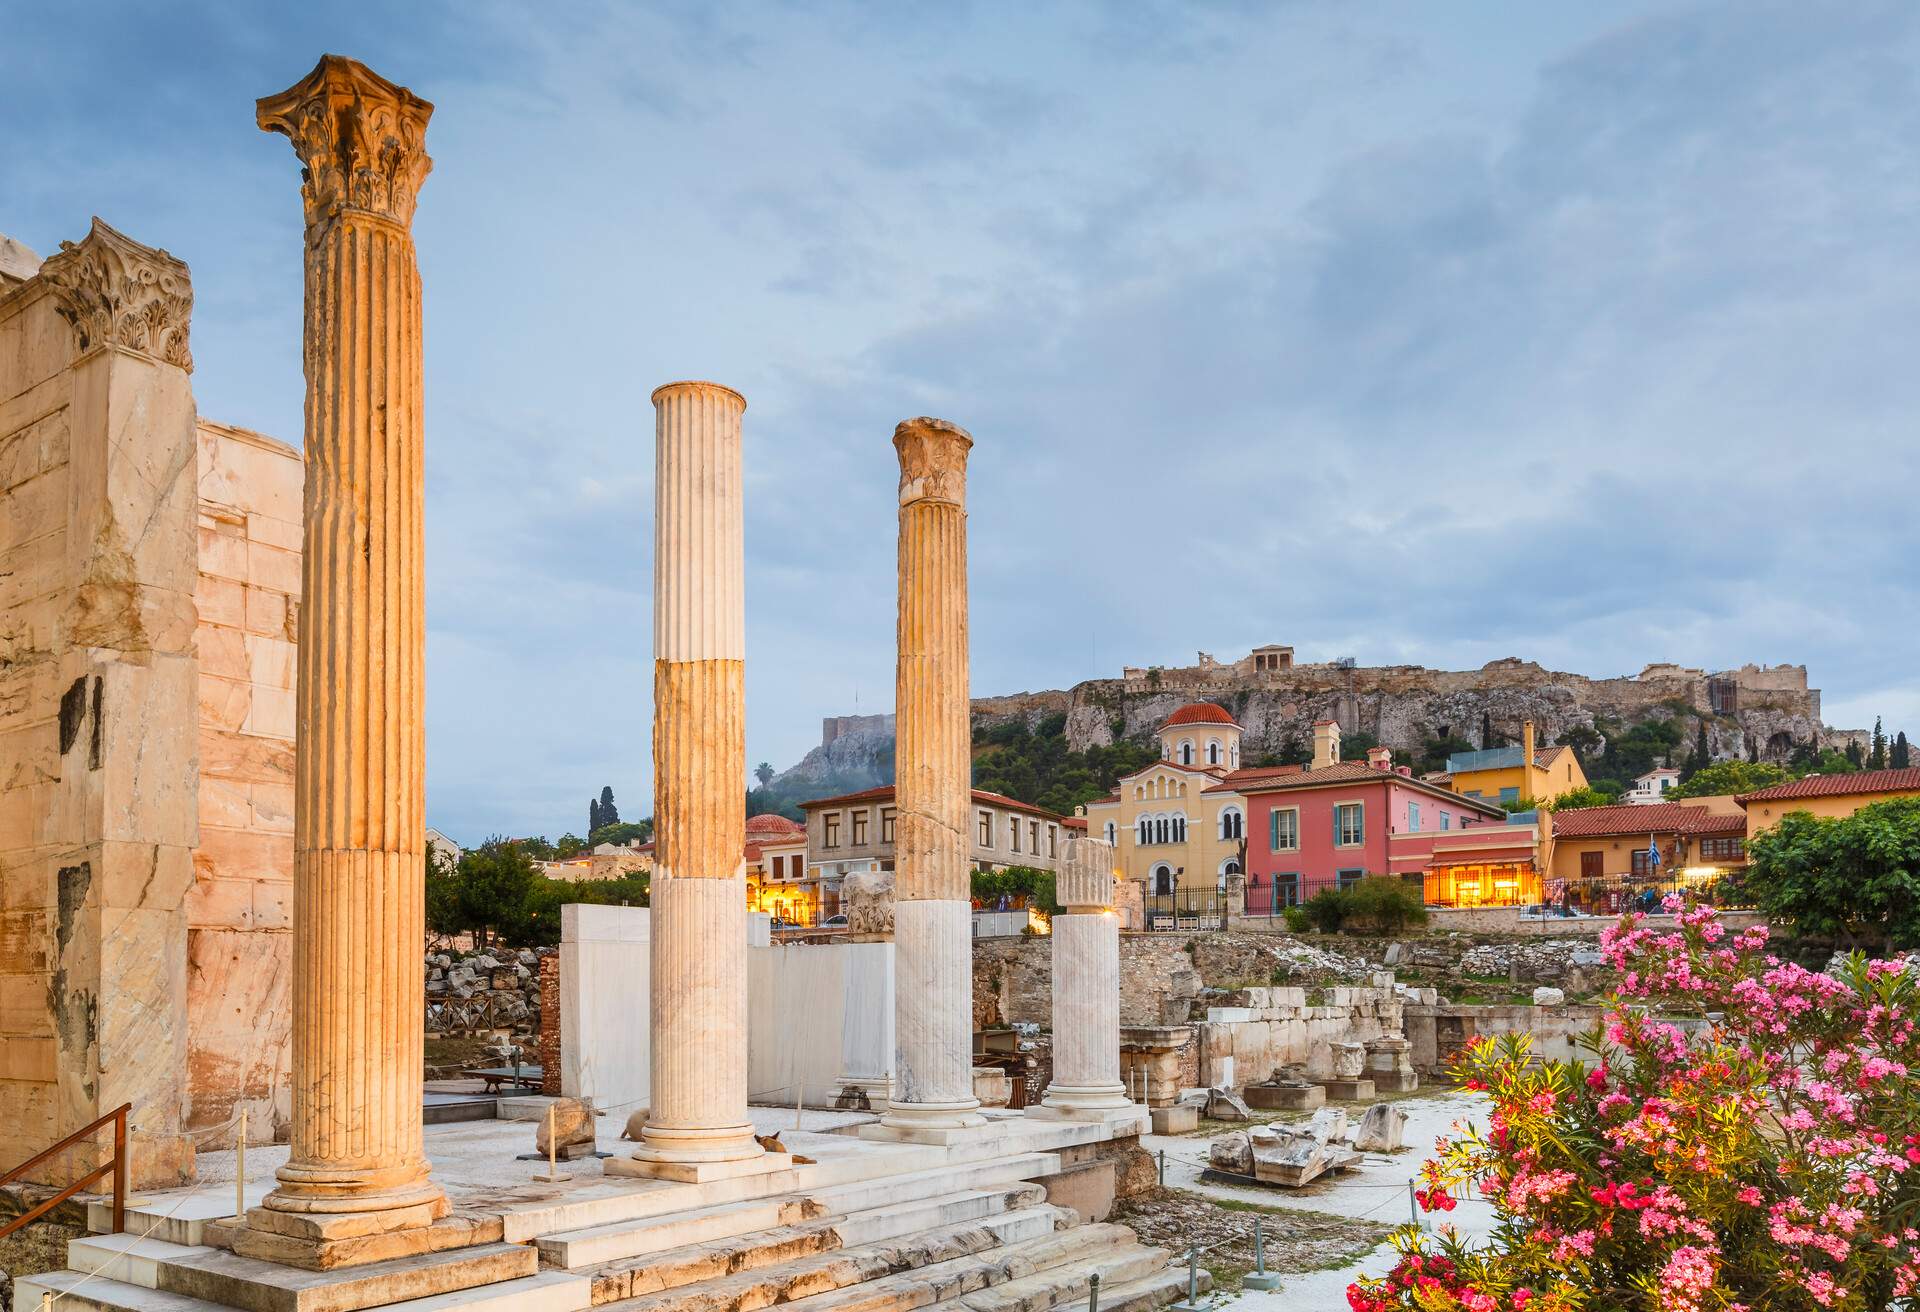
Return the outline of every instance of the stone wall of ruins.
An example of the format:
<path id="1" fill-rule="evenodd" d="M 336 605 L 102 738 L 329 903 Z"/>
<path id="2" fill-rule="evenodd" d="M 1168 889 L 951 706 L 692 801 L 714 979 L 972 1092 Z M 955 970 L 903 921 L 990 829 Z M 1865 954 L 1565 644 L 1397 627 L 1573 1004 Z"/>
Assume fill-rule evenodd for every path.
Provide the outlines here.
<path id="1" fill-rule="evenodd" d="M 186 338 L 192 296 L 185 266 L 96 222 L 92 233 L 0 293 L 0 1165 L 23 1159 L 122 1102 L 131 1102 L 132 1183 L 161 1186 L 191 1175 L 193 1129 L 224 1124 L 244 1092 L 256 1141 L 270 1138 L 286 1107 L 285 945 L 289 903 L 292 634 L 297 612 L 301 487 L 299 455 L 272 440 L 196 419 Z M 41 1173 L 58 1182 L 94 1164 L 86 1152 Z"/>
<path id="2" fill-rule="evenodd" d="M 199 843 L 193 854 L 194 884 L 187 897 L 188 1127 L 197 1130 L 225 1124 L 245 1105 L 251 1141 L 270 1142 L 290 1115 L 288 1080 L 293 831 L 294 673 L 300 586 L 302 463 L 299 451 L 267 436 L 202 420 L 198 432 L 198 473 Z"/>
<path id="3" fill-rule="evenodd" d="M 0 787 L 0 1162 L 18 1162 L 124 1101 L 132 1102 L 131 1175 L 136 1186 L 183 1180 L 192 1170 L 192 1149 L 180 1126 L 185 1064 L 186 896 L 197 838 L 195 672 L 195 423 L 186 338 L 191 293 L 185 266 L 96 222 L 92 234 L 45 262 L 38 275 L 0 296 Z M 83 1153 L 45 1172 L 57 1180 L 94 1164 Z"/>

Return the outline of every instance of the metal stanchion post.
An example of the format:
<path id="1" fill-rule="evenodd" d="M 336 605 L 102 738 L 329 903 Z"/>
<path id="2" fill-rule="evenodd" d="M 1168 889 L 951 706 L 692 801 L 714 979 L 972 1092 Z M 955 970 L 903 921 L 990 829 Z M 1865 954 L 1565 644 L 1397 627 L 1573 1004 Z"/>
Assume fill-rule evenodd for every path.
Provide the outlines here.
<path id="1" fill-rule="evenodd" d="M 1100 1277 L 1097 1271 L 1091 1274 L 1089 1278 L 1089 1293 L 1088 1312 L 1098 1312 L 1099 1304 L 1099 1293 Z"/>
<path id="2" fill-rule="evenodd" d="M 235 1207 L 234 1216 L 237 1220 L 244 1217 L 246 1213 L 245 1192 L 246 1182 L 247 1112 L 244 1107 L 240 1112 L 236 1142 L 236 1162 Z"/>
<path id="3" fill-rule="evenodd" d="M 1166 1157 L 1166 1149 L 1160 1149 L 1157 1153 L 1157 1161 L 1158 1183 L 1163 1189 L 1165 1185 Z"/>
<path id="4" fill-rule="evenodd" d="M 1197 1275 L 1199 1245 L 1190 1245 L 1189 1254 L 1189 1272 L 1187 1294 L 1185 1301 L 1172 1304 L 1172 1312 L 1210 1312 L 1210 1306 L 1199 1303 Z"/>
<path id="5" fill-rule="evenodd" d="M 1267 1273 L 1264 1268 L 1264 1254 L 1262 1224 L 1261 1217 L 1256 1213 L 1254 1220 L 1254 1241 L 1255 1271 L 1242 1278 L 1242 1288 L 1254 1290 L 1271 1290 L 1278 1287 L 1280 1282 L 1278 1275 Z"/>

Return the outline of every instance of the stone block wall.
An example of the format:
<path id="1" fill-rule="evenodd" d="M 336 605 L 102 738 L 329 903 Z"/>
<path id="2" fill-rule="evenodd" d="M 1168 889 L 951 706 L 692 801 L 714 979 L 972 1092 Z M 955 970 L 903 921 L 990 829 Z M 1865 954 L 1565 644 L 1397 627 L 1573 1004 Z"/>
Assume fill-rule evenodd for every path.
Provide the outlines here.
<path id="1" fill-rule="evenodd" d="M 560 955 L 556 952 L 541 954 L 538 964 L 539 1025 L 537 1039 L 539 1058 L 543 1073 L 542 1092 L 551 1096 L 562 1095 L 560 993 Z"/>
<path id="2" fill-rule="evenodd" d="M 1333 1074 L 1332 1043 L 1361 1043 L 1384 1037 L 1403 1037 L 1403 1005 L 1388 974 L 1374 984 L 1365 986 L 1332 986 L 1310 991 L 1299 987 L 1251 987 L 1233 992 L 1226 1000 L 1229 1005 L 1209 1008 L 1207 1021 L 1197 1025 L 1200 1077 L 1210 1086 L 1221 1082 L 1222 1058 L 1232 1058 L 1234 1085 L 1261 1083 L 1284 1067 L 1301 1067 L 1310 1078 L 1328 1078 Z"/>
<path id="3" fill-rule="evenodd" d="M 290 1116 L 289 1068 L 294 769 L 294 679 L 299 602 L 303 465 L 298 450 L 259 434 L 202 420 L 198 426 L 197 584 L 199 681 L 200 843 L 193 853 L 194 884 L 187 898 L 188 1127 L 199 1131 L 226 1124 L 245 1105 L 251 1141 L 271 1142 Z M 209 1134 L 207 1144 L 231 1142 L 231 1135 Z"/>
<path id="4" fill-rule="evenodd" d="M 23 281 L 0 285 L 0 1165 L 23 1159 L 125 1101 L 130 1103 L 131 1183 L 149 1189 L 191 1178 L 194 1129 L 223 1125 L 246 1099 L 257 1139 L 271 1138 L 287 1111 L 286 947 L 291 875 L 292 652 L 299 586 L 300 462 L 297 453 L 267 439 L 197 420 L 190 382 L 190 283 L 185 265 L 99 223 Z M 41 1172 L 59 1184 L 95 1164 L 91 1150 Z"/>
<path id="5" fill-rule="evenodd" d="M 137 1188 L 188 1179 L 194 1155 L 180 1125 L 186 1049 L 184 900 L 197 841 L 194 622 L 195 434 L 185 327 L 191 297 L 185 266 L 96 222 L 90 236 L 44 263 L 38 275 L 0 295 L 0 1162 L 18 1162 L 122 1102 L 131 1102 L 131 1177 Z M 84 1152 L 43 1172 L 56 1184 L 94 1164 Z"/>

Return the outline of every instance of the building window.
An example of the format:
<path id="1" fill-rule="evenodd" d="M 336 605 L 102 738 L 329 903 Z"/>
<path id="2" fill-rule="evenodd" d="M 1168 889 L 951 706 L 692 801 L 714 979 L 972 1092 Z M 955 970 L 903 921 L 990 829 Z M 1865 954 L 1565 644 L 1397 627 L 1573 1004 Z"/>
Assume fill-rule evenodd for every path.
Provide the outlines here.
<path id="1" fill-rule="evenodd" d="M 892 808 L 881 808 L 881 836 L 880 841 L 884 844 L 892 844 L 895 840 L 895 825 L 896 811 Z"/>
<path id="2" fill-rule="evenodd" d="M 1635 848 L 1631 854 L 1631 870 L 1633 875 L 1640 876 L 1653 875 L 1659 870 L 1647 848 Z"/>
<path id="3" fill-rule="evenodd" d="M 865 811 L 857 811 L 851 814 L 851 830 L 850 839 L 851 845 L 857 847 L 865 845 L 868 839 L 869 813 Z"/>
<path id="4" fill-rule="evenodd" d="M 1519 800 L 1519 790 L 1517 786 L 1505 787 L 1500 789 L 1499 800 L 1503 806 L 1515 803 Z"/>
<path id="5" fill-rule="evenodd" d="M 1010 838 L 1010 850 L 1018 854 L 1021 850 L 1021 823 L 1018 817 L 1010 818 L 1009 828 Z"/>
<path id="6" fill-rule="evenodd" d="M 1117 845 L 1117 828 L 1116 823 L 1112 821 L 1107 821 L 1105 827 L 1105 837 L 1107 842 L 1111 845 Z"/>
<path id="7" fill-rule="evenodd" d="M 1365 871 L 1361 869 L 1342 869 L 1337 872 L 1338 887 L 1342 890 L 1350 888 L 1365 878 Z"/>
<path id="8" fill-rule="evenodd" d="M 1580 853 L 1580 875 L 1584 878 L 1598 878 L 1604 875 L 1604 857 L 1603 853 L 1596 851 Z"/>
<path id="9" fill-rule="evenodd" d="M 1274 906 L 1279 907 L 1287 907 L 1299 905 L 1299 873 L 1279 873 L 1274 876 Z"/>
<path id="10" fill-rule="evenodd" d="M 1238 840 L 1244 837 L 1244 815 L 1237 807 L 1227 807 L 1220 813 L 1219 824 L 1219 837 L 1225 840 Z"/>
<path id="11" fill-rule="evenodd" d="M 1221 743 L 1217 740 L 1209 740 L 1207 747 L 1207 764 L 1216 766 L 1222 763 L 1222 750 Z"/>
<path id="12" fill-rule="evenodd" d="M 1029 821 L 1029 851 L 1035 855 L 1039 855 L 1039 821 Z"/>
<path id="13" fill-rule="evenodd" d="M 1181 764 L 1189 766 L 1193 765 L 1193 746 L 1191 740 L 1183 740 L 1180 746 L 1180 760 Z"/>
<path id="14" fill-rule="evenodd" d="M 993 846 L 993 818 L 991 812 L 981 811 L 978 817 L 978 841 L 980 846 L 990 850 Z"/>
<path id="15" fill-rule="evenodd" d="M 1417 833 L 1421 831 L 1421 805 L 1417 802 L 1408 802 L 1408 832 Z"/>
<path id="16" fill-rule="evenodd" d="M 1451 829 L 1451 814 L 1443 810 L 1439 812 L 1439 820 L 1440 828 L 1443 832 Z"/>
<path id="17" fill-rule="evenodd" d="M 1709 837 L 1701 840 L 1701 857 L 1711 859 L 1737 859 L 1742 855 L 1743 843 L 1741 839 L 1729 837 L 1715 838 Z"/>
<path id="18" fill-rule="evenodd" d="M 1153 888 L 1155 896 L 1165 896 L 1172 895 L 1175 891 L 1174 877 L 1171 868 L 1163 863 L 1154 867 L 1152 873 Z"/>
<path id="19" fill-rule="evenodd" d="M 1048 857 L 1053 858 L 1058 858 L 1058 827 L 1050 823 L 1047 830 L 1048 842 Z"/>
<path id="20" fill-rule="evenodd" d="M 836 813 L 827 816 L 824 821 L 824 846 L 829 849 L 833 849 L 839 846 L 841 816 Z"/>
<path id="21" fill-rule="evenodd" d="M 1270 814 L 1270 845 L 1274 852 L 1299 850 L 1299 813 L 1297 808 L 1275 809 Z"/>
<path id="22" fill-rule="evenodd" d="M 1184 844 L 1187 840 L 1187 822 L 1183 813 L 1175 816 L 1172 821 L 1173 836 L 1171 841 Z"/>
<path id="23" fill-rule="evenodd" d="M 1335 844 L 1342 847 L 1361 846 L 1364 842 L 1364 806 L 1361 802 L 1335 805 L 1334 812 Z"/>

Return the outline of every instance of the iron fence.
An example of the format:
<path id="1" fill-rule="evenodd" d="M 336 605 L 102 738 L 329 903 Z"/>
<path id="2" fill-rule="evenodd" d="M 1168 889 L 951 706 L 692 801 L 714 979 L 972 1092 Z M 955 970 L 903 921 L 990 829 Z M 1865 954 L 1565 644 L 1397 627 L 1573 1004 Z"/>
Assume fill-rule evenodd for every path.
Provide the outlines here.
<path id="1" fill-rule="evenodd" d="M 1142 908 L 1147 929 L 1151 932 L 1206 931 L 1226 929 L 1228 924 L 1228 905 L 1225 893 L 1215 890 L 1191 890 L 1169 894 L 1143 894 Z"/>

